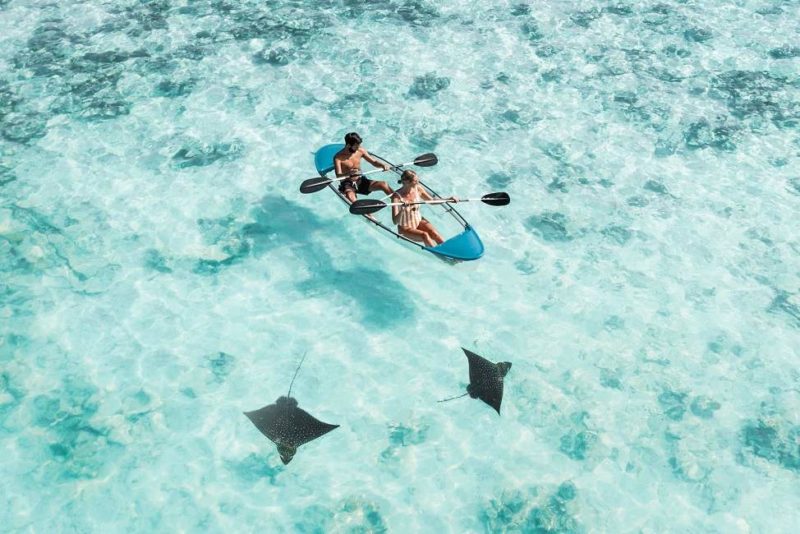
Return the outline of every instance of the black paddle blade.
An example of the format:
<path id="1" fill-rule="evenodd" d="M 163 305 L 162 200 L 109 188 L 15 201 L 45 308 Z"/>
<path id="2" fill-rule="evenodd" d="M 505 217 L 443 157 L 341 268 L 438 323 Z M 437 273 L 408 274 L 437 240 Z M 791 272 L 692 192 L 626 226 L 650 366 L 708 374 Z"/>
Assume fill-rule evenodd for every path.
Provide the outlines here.
<path id="1" fill-rule="evenodd" d="M 433 153 L 427 153 L 417 157 L 414 161 L 413 164 L 417 166 L 424 167 L 430 167 L 435 165 L 439 162 L 437 156 Z"/>
<path id="2" fill-rule="evenodd" d="M 313 178 L 303 181 L 300 187 L 300 192 L 304 194 L 313 193 L 319 191 L 324 188 L 329 184 L 332 183 L 332 180 L 321 177 Z"/>
<path id="3" fill-rule="evenodd" d="M 495 206 L 502 206 L 510 204 L 510 198 L 508 194 L 504 192 L 497 192 L 484 195 L 481 199 L 481 201 L 487 204 Z"/>
<path id="4" fill-rule="evenodd" d="M 363 199 L 361 200 L 357 200 L 350 205 L 349 210 L 351 214 L 362 215 L 368 215 L 386 207 L 386 204 L 382 201 L 374 199 Z"/>

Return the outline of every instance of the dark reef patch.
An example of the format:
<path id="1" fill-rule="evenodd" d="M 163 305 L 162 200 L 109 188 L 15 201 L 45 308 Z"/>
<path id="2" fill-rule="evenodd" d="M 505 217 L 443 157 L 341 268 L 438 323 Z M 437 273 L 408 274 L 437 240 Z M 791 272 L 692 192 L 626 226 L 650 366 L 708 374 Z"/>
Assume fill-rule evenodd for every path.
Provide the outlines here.
<path id="1" fill-rule="evenodd" d="M 494 189 L 505 189 L 512 182 L 512 178 L 509 174 L 502 172 L 495 172 L 487 177 L 486 182 L 488 186 Z"/>
<path id="2" fill-rule="evenodd" d="M 604 7 L 602 11 L 609 14 L 624 17 L 630 16 L 634 14 L 634 10 L 630 5 L 624 4 L 616 4 Z"/>
<path id="3" fill-rule="evenodd" d="M 713 37 L 713 33 L 708 29 L 695 27 L 686 30 L 683 34 L 684 39 L 689 42 L 700 43 L 705 42 L 709 40 Z"/>
<path id="4" fill-rule="evenodd" d="M 65 380 L 62 388 L 47 395 L 38 395 L 33 400 L 33 423 L 47 432 L 50 438 L 49 451 L 57 467 L 57 477 L 61 480 L 90 479 L 100 476 L 109 463 L 124 446 L 109 439 L 111 428 L 99 426 L 91 421 L 98 411 L 97 388 L 89 383 L 73 378 Z"/>
<path id="5" fill-rule="evenodd" d="M 781 102 L 784 90 L 790 86 L 787 77 L 771 74 L 765 71 L 751 71 L 735 70 L 726 72 L 712 78 L 709 87 L 709 94 L 713 97 L 723 100 L 733 116 L 742 119 L 755 116 L 771 117 L 775 115 L 787 112 L 786 103 Z"/>
<path id="6" fill-rule="evenodd" d="M 433 98 L 439 92 L 448 88 L 451 80 L 447 77 L 439 77 L 433 72 L 429 72 L 422 76 L 415 77 L 414 81 L 410 87 L 408 92 L 409 96 L 424 99 Z"/>
<path id="7" fill-rule="evenodd" d="M 731 152 L 736 150 L 736 146 L 735 142 L 738 132 L 738 127 L 725 124 L 711 125 L 705 118 L 693 123 L 685 130 L 683 135 L 685 143 L 687 147 L 694 150 L 708 148 L 713 148 L 724 151 Z"/>
<path id="8" fill-rule="evenodd" d="M 548 533 L 569 533 L 578 534 L 586 531 L 577 521 L 573 503 L 577 496 L 577 490 L 573 482 L 563 482 L 553 494 L 540 497 L 540 491 L 535 486 L 526 490 L 505 491 L 497 498 L 492 498 L 483 508 L 479 514 L 485 532 L 519 532 L 543 534 Z"/>
<path id="9" fill-rule="evenodd" d="M 167 258 L 156 249 L 148 249 L 144 255 L 144 266 L 149 269 L 164 273 L 171 273 L 172 269 L 167 264 Z"/>
<path id="10" fill-rule="evenodd" d="M 192 167 L 201 167 L 210 165 L 218 161 L 232 161 L 242 156 L 244 152 L 244 145 L 241 141 L 235 140 L 231 142 L 222 142 L 210 144 L 203 143 L 194 139 L 190 139 L 172 156 L 171 161 L 172 166 L 177 169 L 184 169 Z"/>
<path id="11" fill-rule="evenodd" d="M 687 394 L 675 392 L 670 390 L 666 390 L 658 396 L 658 401 L 664 411 L 664 415 L 668 418 L 674 421 L 678 421 L 682 420 L 687 409 Z"/>
<path id="12" fill-rule="evenodd" d="M 402 425 L 391 425 L 389 435 L 389 445 L 380 455 L 382 461 L 386 461 L 397 457 L 399 453 L 399 449 L 424 443 L 428 437 L 429 427 L 427 424 L 422 424 L 417 427 L 409 427 Z"/>
<path id="13" fill-rule="evenodd" d="M 663 183 L 653 180 L 648 180 L 643 186 L 644 189 L 660 195 L 669 195 L 669 191 Z"/>
<path id="14" fill-rule="evenodd" d="M 592 9 L 586 10 L 576 12 L 570 15 L 570 21 L 577 26 L 584 28 L 588 28 L 592 22 L 598 19 L 603 15 L 603 11 L 597 7 Z"/>
<path id="15" fill-rule="evenodd" d="M 539 41 L 544 38 L 544 35 L 535 19 L 531 19 L 521 24 L 520 30 L 524 38 L 530 42 L 535 43 Z"/>
<path id="16" fill-rule="evenodd" d="M 564 242 L 569 241 L 573 238 L 567 230 L 567 217 L 561 213 L 555 212 L 546 212 L 540 215 L 535 215 L 530 217 L 525 220 L 524 225 L 527 230 L 537 235 L 546 241 L 557 242 Z"/>
<path id="17" fill-rule="evenodd" d="M 179 80 L 166 79 L 157 84 L 154 90 L 154 96 L 173 98 L 185 96 L 191 93 L 197 84 L 197 80 L 193 79 Z"/>
<path id="18" fill-rule="evenodd" d="M 4 117 L 0 120 L 0 125 L 2 125 L 2 136 L 7 140 L 25 144 L 29 143 L 46 135 L 47 129 L 47 116 L 41 114 L 29 112 L 23 113 L 12 112 Z"/>
<path id="19" fill-rule="evenodd" d="M 690 407 L 692 413 L 696 416 L 702 419 L 712 419 L 716 411 L 720 409 L 721 405 L 719 403 L 708 397 L 702 396 L 697 396 L 692 401 Z"/>
<path id="20" fill-rule="evenodd" d="M 800 57 L 800 47 L 794 46 L 785 45 L 780 47 L 771 49 L 768 53 L 771 58 L 776 59 L 789 59 L 793 58 Z"/>
<path id="21" fill-rule="evenodd" d="M 22 102 L 22 98 L 18 96 L 8 83 L 8 82 L 0 80 L 0 121 L 7 115 L 15 111 L 19 103 Z"/>
<path id="22" fill-rule="evenodd" d="M 252 57 L 253 62 L 258 65 L 269 65 L 279 67 L 288 65 L 296 56 L 296 50 L 282 47 L 277 47 L 273 48 L 266 48 L 254 54 Z"/>
<path id="23" fill-rule="evenodd" d="M 742 440 L 745 450 L 756 456 L 778 465 L 791 471 L 800 472 L 800 427 L 787 424 L 781 425 L 776 421 L 771 419 L 767 420 L 763 419 L 749 422 L 744 425 L 741 432 Z"/>
<path id="24" fill-rule="evenodd" d="M 5 371 L 0 374 L 0 430 L 2 430 L 1 426 L 5 420 L 6 416 L 15 408 L 20 405 L 26 394 L 24 390 L 15 384 L 10 372 Z M 11 346 L 15 346 L 20 344 L 15 338 L 20 337 L 12 334 L 6 337 L 6 343 Z M 0 362 L 4 359 L 0 357 Z"/>
<path id="25" fill-rule="evenodd" d="M 800 328 L 800 303 L 795 302 L 798 298 L 797 294 L 793 294 L 782 290 L 779 290 L 768 307 L 767 312 L 775 314 L 780 313 L 785 315 L 791 319 L 791 323 L 797 328 Z"/>
<path id="26" fill-rule="evenodd" d="M 586 422 L 589 418 L 588 412 L 583 411 L 570 414 L 570 427 L 568 432 L 561 436 L 559 450 L 570 458 L 574 460 L 582 461 L 587 459 L 591 450 L 599 440 L 598 434 L 589 428 Z"/>
<path id="27" fill-rule="evenodd" d="M 235 358 L 231 355 L 224 352 L 220 352 L 206 357 L 208 366 L 215 378 L 216 382 L 223 382 L 226 378 L 233 370 L 235 366 Z"/>
<path id="28" fill-rule="evenodd" d="M 530 4 L 520 3 L 512 6 L 511 10 L 510 12 L 512 16 L 520 16 L 529 15 L 531 11 Z"/>
<path id="29" fill-rule="evenodd" d="M 611 225 L 601 229 L 601 234 L 612 241 L 620 245 L 625 245 L 633 236 L 633 232 L 628 228 L 616 225 Z"/>
<path id="30" fill-rule="evenodd" d="M 0 187 L 4 186 L 11 183 L 17 180 L 16 176 L 12 169 L 1 164 L 0 165 Z"/>
<path id="31" fill-rule="evenodd" d="M 204 242 L 209 245 L 213 245 L 219 248 L 227 257 L 220 259 L 199 259 L 192 270 L 196 274 L 207 275 L 216 274 L 223 268 L 236 264 L 250 254 L 252 246 L 250 240 L 245 236 L 245 232 L 233 217 L 231 216 L 218 219 L 199 219 L 197 222 L 204 237 Z"/>

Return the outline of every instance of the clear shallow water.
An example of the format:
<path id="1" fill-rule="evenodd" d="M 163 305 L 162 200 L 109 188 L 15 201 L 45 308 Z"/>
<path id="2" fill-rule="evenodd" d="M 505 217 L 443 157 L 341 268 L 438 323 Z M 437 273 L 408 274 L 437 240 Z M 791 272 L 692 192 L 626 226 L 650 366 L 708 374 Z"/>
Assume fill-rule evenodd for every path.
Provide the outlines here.
<path id="1" fill-rule="evenodd" d="M 598 531 L 789 532 L 798 524 L 800 273 L 798 232 L 800 130 L 800 10 L 795 2 L 496 3 L 482 7 L 463 2 L 337 2 L 323 9 L 304 2 L 169 2 L 61 3 L 0 1 L 0 418 L 0 523 L 2 530 L 375 531 Z M 451 267 L 403 249 L 349 216 L 328 192 L 300 196 L 296 186 L 314 173 L 311 151 L 355 128 L 369 149 L 399 162 L 433 149 L 441 162 L 422 176 L 439 190 L 469 197 L 506 189 L 514 200 L 506 209 L 466 204 L 461 211 L 481 234 L 488 252 L 479 262 Z M 301 407 L 340 428 L 300 450 L 288 468 L 242 413 L 269 404 L 286 391 L 297 361 L 310 353 L 293 389 Z M 462 344 L 493 360 L 511 360 L 502 418 L 475 401 L 434 402 L 464 389 L 467 373 Z"/>

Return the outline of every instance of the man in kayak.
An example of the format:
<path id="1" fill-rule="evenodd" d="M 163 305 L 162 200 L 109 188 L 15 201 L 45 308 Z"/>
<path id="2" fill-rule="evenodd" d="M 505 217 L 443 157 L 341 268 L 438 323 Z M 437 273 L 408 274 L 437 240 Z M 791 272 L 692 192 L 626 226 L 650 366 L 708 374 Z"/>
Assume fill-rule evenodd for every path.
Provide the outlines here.
<path id="1" fill-rule="evenodd" d="M 356 199 L 356 194 L 369 195 L 373 190 L 383 190 L 388 196 L 394 192 L 385 181 L 371 180 L 361 175 L 360 164 L 362 158 L 375 167 L 388 171 L 391 167 L 373 157 L 361 146 L 362 140 L 358 133 L 352 132 L 345 135 L 345 147 L 334 156 L 334 165 L 335 173 L 338 178 L 347 177 L 340 181 L 339 190 L 352 204 Z"/>

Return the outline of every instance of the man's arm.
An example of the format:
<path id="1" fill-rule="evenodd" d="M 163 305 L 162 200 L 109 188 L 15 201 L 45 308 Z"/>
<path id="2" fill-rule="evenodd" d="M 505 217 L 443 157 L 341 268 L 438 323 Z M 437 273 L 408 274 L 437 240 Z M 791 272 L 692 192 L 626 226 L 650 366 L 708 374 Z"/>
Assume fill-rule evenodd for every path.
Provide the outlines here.
<path id="1" fill-rule="evenodd" d="M 340 159 L 338 157 L 334 157 L 334 165 L 335 173 L 336 177 L 341 177 L 345 175 L 345 174 L 342 169 L 342 163 Z"/>
<path id="2" fill-rule="evenodd" d="M 381 162 L 372 156 L 365 150 L 364 150 L 363 154 L 363 158 L 376 168 L 381 168 L 385 171 L 389 171 L 390 167 L 388 164 Z"/>

